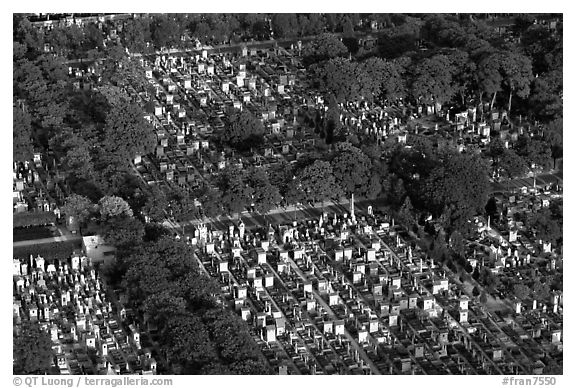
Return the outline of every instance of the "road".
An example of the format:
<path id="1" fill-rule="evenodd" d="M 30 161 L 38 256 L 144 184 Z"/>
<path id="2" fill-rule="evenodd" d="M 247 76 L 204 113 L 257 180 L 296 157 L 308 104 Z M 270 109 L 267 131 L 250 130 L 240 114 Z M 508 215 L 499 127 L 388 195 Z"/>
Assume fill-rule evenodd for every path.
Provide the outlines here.
<path id="1" fill-rule="evenodd" d="M 214 218 L 208 218 L 204 220 L 197 219 L 180 223 L 172 221 L 167 222 L 172 229 L 181 231 L 183 227 L 185 234 L 191 233 L 193 227 L 202 223 L 210 225 L 212 230 L 227 230 L 230 224 L 237 224 L 241 219 L 247 229 L 267 226 L 271 224 L 275 225 L 280 224 L 288 224 L 294 221 L 300 221 L 310 219 L 318 219 L 325 211 L 331 220 L 335 213 L 341 214 L 345 213 L 349 213 L 349 201 L 343 201 L 338 203 L 330 201 L 326 201 L 324 207 L 317 203 L 316 206 L 290 206 L 286 208 L 277 208 L 265 214 L 254 212 L 250 213 L 246 212 L 241 213 L 239 218 L 227 215 Z M 367 212 L 368 206 L 372 205 L 374 209 L 384 204 L 383 200 L 377 199 L 375 200 L 365 200 L 355 201 L 355 208 L 357 212 Z"/>
<path id="2" fill-rule="evenodd" d="M 499 182 L 495 182 L 491 183 L 491 188 L 492 192 L 502 192 L 520 189 L 520 188 L 525 187 L 529 188 L 534 186 L 534 177 L 528 177 L 526 178 L 519 178 L 507 181 Z M 558 170 L 558 171 L 539 174 L 536 177 L 536 184 L 538 187 L 542 187 L 546 185 L 559 183 L 561 186 L 563 183 L 563 170 Z"/>
<path id="3" fill-rule="evenodd" d="M 82 236 L 64 235 L 62 236 L 47 238 L 32 240 L 28 240 L 13 242 L 13 247 L 18 247 L 34 245 L 38 245 L 48 243 L 69 241 L 73 242 L 82 240 Z"/>

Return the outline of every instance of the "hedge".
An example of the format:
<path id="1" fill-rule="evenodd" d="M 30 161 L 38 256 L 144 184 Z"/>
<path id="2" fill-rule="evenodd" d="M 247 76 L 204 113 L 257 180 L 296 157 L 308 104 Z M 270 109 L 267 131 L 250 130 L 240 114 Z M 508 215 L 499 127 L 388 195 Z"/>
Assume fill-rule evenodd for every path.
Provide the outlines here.
<path id="1" fill-rule="evenodd" d="M 17 213 L 13 215 L 13 228 L 23 227 L 38 226 L 42 226 L 52 224 L 56 222 L 56 216 L 53 212 L 35 211 L 33 212 L 27 212 Z"/>
<path id="2" fill-rule="evenodd" d="M 81 249 L 81 240 L 75 242 L 67 241 L 57 242 L 53 242 L 41 244 L 16 247 L 13 248 L 13 257 L 20 259 L 28 259 L 31 255 L 35 257 L 40 256 L 47 260 L 59 259 L 60 260 L 69 258 L 75 250 Z"/>

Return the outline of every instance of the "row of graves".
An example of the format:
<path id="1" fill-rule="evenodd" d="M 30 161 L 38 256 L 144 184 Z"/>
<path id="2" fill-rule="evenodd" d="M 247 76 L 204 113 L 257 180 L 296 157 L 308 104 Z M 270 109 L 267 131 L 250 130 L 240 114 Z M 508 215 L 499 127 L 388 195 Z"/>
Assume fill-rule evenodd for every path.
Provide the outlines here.
<path id="1" fill-rule="evenodd" d="M 388 138 L 395 138 L 399 142 L 405 144 L 407 139 L 409 118 L 407 118 L 407 108 L 401 100 L 388 103 L 382 105 L 365 101 L 360 101 L 348 102 L 339 104 L 341 125 L 349 131 L 357 136 L 361 139 L 369 139 L 379 144 L 383 142 Z"/>
<path id="2" fill-rule="evenodd" d="M 55 189 L 60 189 L 54 184 L 54 180 L 45 169 L 45 164 L 43 161 L 43 155 L 39 152 L 34 152 L 32 161 L 15 161 L 13 164 L 13 213 L 22 213 L 30 211 L 47 212 L 55 212 L 59 216 L 59 211 L 56 201 L 53 197 L 56 193 Z"/>
<path id="3" fill-rule="evenodd" d="M 523 360 L 520 364 L 532 368 L 533 373 L 541 373 L 545 358 L 553 356 L 561 363 L 562 357 L 563 295 L 561 291 L 554 291 L 544 294 L 529 296 L 523 301 L 510 294 L 506 287 L 502 286 L 491 294 L 494 299 L 508 299 L 514 310 L 504 316 L 488 314 L 490 319 L 486 318 L 483 306 L 478 314 L 485 317 L 481 321 L 483 328 L 495 325 L 508 337 L 504 349 L 508 349 L 517 359 Z M 522 235 L 522 227 L 510 219 L 510 224 L 514 224 L 506 232 L 497 230 L 484 220 L 478 221 L 480 233 L 476 240 L 468 242 L 466 256 L 472 268 L 479 271 L 486 268 L 502 280 L 502 283 L 525 284 L 531 289 L 534 279 L 552 279 L 561 273 L 561 269 L 556 266 L 560 259 L 555 255 L 541 256 L 527 237 Z M 490 328 L 487 333 L 495 333 Z M 482 334 L 483 338 L 491 334 Z"/>
<path id="4" fill-rule="evenodd" d="M 199 186 L 202 180 L 201 166 L 207 169 L 207 164 L 203 162 L 201 154 L 202 150 L 209 150 L 211 144 L 205 135 L 211 128 L 202 112 L 188 105 L 188 98 L 181 89 L 181 85 L 176 83 L 167 75 L 162 76 L 157 72 L 159 80 L 154 77 L 151 69 L 146 69 L 145 75 L 155 91 L 155 95 L 146 95 L 143 102 L 145 106 L 146 113 L 145 117 L 154 127 L 157 138 L 157 144 L 153 154 L 145 156 L 136 156 L 135 164 L 140 174 L 147 183 L 161 183 L 171 186 L 175 185 L 189 189 L 193 189 Z"/>
<path id="5" fill-rule="evenodd" d="M 533 352 L 534 348 L 521 341 L 515 341 L 513 337 L 505 334 L 506 330 L 510 331 L 517 326 L 512 317 L 497 323 L 493 322 L 499 319 L 486 312 L 483 305 L 465 289 L 455 275 L 440 266 L 437 270 L 426 276 L 427 280 L 422 280 L 421 285 L 428 287 L 435 299 L 435 303 L 442 306 L 449 325 L 458 325 L 471 335 L 477 331 L 482 332 L 482 342 L 477 341 L 473 342 L 461 336 L 461 341 L 467 342 L 468 350 L 474 349 L 478 345 L 484 348 L 475 352 L 481 362 L 483 371 L 502 373 L 542 373 L 541 365 L 544 352 Z M 392 248 L 395 242 L 385 235 L 383 240 Z M 547 337 L 551 342 L 553 338 L 559 338 L 560 334 L 549 332 Z M 402 239 L 397 238 L 397 242 L 402 246 Z M 551 300 L 551 306 L 560 302 Z M 541 350 L 549 345 L 543 345 L 537 348 Z M 410 249 L 407 249 L 407 257 L 411 256 Z M 556 330 L 561 323 L 561 319 L 555 327 Z M 415 272 L 412 266 L 411 273 Z M 405 269 L 410 269 L 408 264 Z M 510 251 L 509 256 L 514 255 Z"/>
<path id="6" fill-rule="evenodd" d="M 308 144 L 310 139 L 296 140 L 296 123 L 300 105 L 305 101 L 296 94 L 304 87 L 297 87 L 299 69 L 284 62 L 277 56 L 268 51 L 252 53 L 245 57 L 237 57 L 227 54 L 209 54 L 204 50 L 201 54 L 166 55 L 151 57 L 152 62 L 142 59 L 145 75 L 155 91 L 155 95 L 147 96 L 148 101 L 141 101 L 147 112 L 145 117 L 155 126 L 158 142 L 154 155 L 136 157 L 135 164 L 141 176 L 147 183 L 162 182 L 187 188 L 193 188 L 229 164 L 253 164 L 274 163 L 281 157 L 291 160 L 296 159 Z M 253 157 L 242 160 L 229 149 L 217 150 L 210 136 L 221 131 L 227 118 L 224 112 L 230 109 L 249 109 L 252 114 L 261 119 L 267 131 L 267 136 L 276 139 L 264 146 L 262 150 L 253 150 Z"/>
<path id="7" fill-rule="evenodd" d="M 156 363 L 148 346 L 145 333 L 141 332 L 137 326 L 127 324 L 125 309 L 119 311 L 113 302 L 115 298 L 110 293 L 90 258 L 75 252 L 69 259 L 48 261 L 39 256 L 23 260 L 13 259 L 13 308 L 14 330 L 18 331 L 21 323 L 27 320 L 39 323 L 40 327 L 50 335 L 54 357 L 52 366 L 58 369 L 60 374 L 156 374 Z"/>
<path id="8" fill-rule="evenodd" d="M 542 241 L 534 241 L 528 237 L 526 229 L 522 222 L 514 221 L 512 214 L 518 211 L 522 212 L 531 211 L 516 203 L 517 198 L 521 202 L 528 201 L 535 205 L 540 202 L 536 195 L 517 195 L 513 203 L 508 202 L 509 208 L 507 222 L 494 227 L 488 224 L 482 229 L 479 240 L 468 244 L 468 260 L 473 267 L 485 266 L 504 281 L 516 284 L 524 284 L 532 290 L 534 280 L 538 279 L 542 282 L 549 282 L 562 275 L 562 256 L 552 249 L 551 243 Z M 559 290 L 532 295 L 521 301 L 513 296 L 506 295 L 508 291 L 504 287 L 493 294 L 497 297 L 512 299 L 514 311 L 512 315 L 505 317 L 507 324 L 505 329 L 509 331 L 511 337 L 523 344 L 522 351 L 527 354 L 536 353 L 532 359 L 533 364 L 539 364 L 545 356 L 553 354 L 561 361 L 562 354 L 563 300 L 563 292 Z"/>
<path id="9" fill-rule="evenodd" d="M 323 215 L 320 219 L 250 231 L 241 223 L 222 233 L 209 232 L 204 226 L 196 245 L 197 255 L 211 274 L 221 282 L 230 304 L 252 327 L 255 335 L 272 365 L 278 366 L 280 372 L 327 374 L 339 373 L 350 374 L 374 373 L 397 374 L 438 374 L 537 373 L 538 358 L 520 347 L 501 331 L 474 298 L 469 297 L 455 280 L 417 248 L 413 248 L 401 235 L 401 229 L 390 219 L 369 214 L 357 220 L 352 211 L 352 217 Z M 518 366 L 513 350 L 521 349 L 525 367 Z M 509 323 L 499 322 L 505 329 Z"/>
<path id="10" fill-rule="evenodd" d="M 71 82 L 75 90 L 83 90 L 87 91 L 91 90 L 101 83 L 102 77 L 101 79 L 100 71 L 97 64 L 95 63 L 88 66 L 68 66 L 68 75 L 72 80 Z"/>

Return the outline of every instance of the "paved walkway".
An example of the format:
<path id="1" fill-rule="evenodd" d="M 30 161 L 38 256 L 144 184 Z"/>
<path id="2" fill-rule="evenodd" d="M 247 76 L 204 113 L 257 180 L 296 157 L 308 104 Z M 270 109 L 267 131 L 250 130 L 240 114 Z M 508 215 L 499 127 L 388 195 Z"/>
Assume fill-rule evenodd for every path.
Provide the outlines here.
<path id="1" fill-rule="evenodd" d="M 58 242 L 73 241 L 80 241 L 83 236 L 66 235 L 62 236 L 32 240 L 28 240 L 13 242 L 13 247 L 17 247 L 34 245 L 38 245 L 48 243 Z"/>
<path id="2" fill-rule="evenodd" d="M 497 182 L 492 182 L 491 185 L 492 192 L 505 192 L 520 189 L 523 187 L 531 188 L 534 184 L 534 178 L 530 175 L 529 177 L 517 178 L 512 180 Z M 536 186 L 541 187 L 552 184 L 558 183 L 563 186 L 563 171 L 559 170 L 538 174 L 536 176 Z"/>
<path id="3" fill-rule="evenodd" d="M 313 206 L 289 206 L 285 208 L 277 208 L 270 211 L 265 214 L 255 212 L 251 213 L 241 213 L 239 217 L 223 216 L 213 218 L 197 219 L 183 222 L 165 221 L 164 225 L 182 234 L 183 227 L 185 233 L 190 233 L 190 227 L 203 223 L 210 226 L 214 230 L 227 230 L 230 224 L 237 224 L 241 219 L 247 228 L 251 229 L 260 226 L 266 226 L 269 224 L 288 224 L 296 220 L 300 221 L 308 219 L 317 219 L 325 212 L 330 216 L 336 213 L 340 214 L 349 213 L 349 200 L 345 200 L 340 202 L 326 201 L 322 204 L 318 203 Z M 375 200 L 363 200 L 355 201 L 355 207 L 357 212 L 366 212 L 369 205 L 372 205 L 376 209 L 379 204 L 383 204 L 382 200 L 377 199 Z"/>

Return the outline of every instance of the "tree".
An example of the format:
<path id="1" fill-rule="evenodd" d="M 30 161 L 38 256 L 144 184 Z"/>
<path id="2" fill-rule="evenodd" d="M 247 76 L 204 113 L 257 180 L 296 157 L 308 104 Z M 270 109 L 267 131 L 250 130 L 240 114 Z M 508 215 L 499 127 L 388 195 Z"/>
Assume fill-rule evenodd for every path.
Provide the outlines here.
<path id="1" fill-rule="evenodd" d="M 348 197 L 352 194 L 365 195 L 370 181 L 372 164 L 369 158 L 359 149 L 346 143 L 340 143 L 335 148 L 335 156 L 331 163 L 332 169 L 337 183 Z"/>
<path id="2" fill-rule="evenodd" d="M 452 76 L 455 70 L 450 60 L 447 56 L 439 54 L 423 60 L 417 64 L 414 70 L 414 80 L 412 84 L 412 95 L 417 101 L 422 97 L 425 103 L 430 103 L 433 101 L 442 104 L 447 102 L 455 95 L 456 91 L 453 81 Z"/>
<path id="3" fill-rule="evenodd" d="M 102 31 L 98 28 L 96 24 L 90 24 L 84 26 L 84 34 L 83 49 L 84 51 L 95 50 L 100 50 L 103 48 L 103 44 L 104 36 Z"/>
<path id="4" fill-rule="evenodd" d="M 488 169 L 483 160 L 475 155 L 460 154 L 451 152 L 444 155 L 439 167 L 435 168 L 423 182 L 423 198 L 426 209 L 436 216 L 445 215 L 452 226 L 458 227 L 478 212 L 482 212 L 488 198 L 489 184 L 487 173 Z"/>
<path id="5" fill-rule="evenodd" d="M 308 22 L 304 27 L 302 22 L 300 20 L 300 24 L 302 31 L 302 36 L 319 35 L 324 29 L 324 20 L 322 15 L 316 13 L 312 13 L 307 16 Z"/>
<path id="6" fill-rule="evenodd" d="M 374 166 L 373 166 L 370 178 L 366 187 L 364 195 L 370 199 L 375 199 L 381 194 L 383 187 L 383 183 L 386 183 L 387 179 L 380 174 Z"/>
<path id="7" fill-rule="evenodd" d="M 244 151 L 248 150 L 252 147 L 256 147 L 263 142 L 264 128 L 263 123 L 247 110 L 245 110 L 240 113 L 236 113 L 231 116 L 228 124 L 225 128 L 222 139 L 232 147 L 233 147 L 240 151 Z"/>
<path id="8" fill-rule="evenodd" d="M 359 66 L 356 62 L 352 62 L 347 59 L 341 58 L 334 58 L 322 63 L 316 65 L 313 70 L 315 80 L 321 90 L 327 93 L 332 93 L 338 102 L 354 101 L 366 98 L 371 98 L 370 90 L 371 79 L 363 67 Z"/>
<path id="9" fill-rule="evenodd" d="M 337 103 L 336 99 L 331 92 L 328 98 L 328 108 L 323 118 L 324 126 L 323 128 L 325 136 L 325 141 L 327 145 L 332 144 L 334 140 L 334 137 L 341 129 L 340 110 Z"/>
<path id="10" fill-rule="evenodd" d="M 381 57 L 386 58 L 396 58 L 417 50 L 420 37 L 422 22 L 419 18 L 411 17 L 407 17 L 403 15 L 393 15 L 399 17 L 393 23 L 393 25 L 383 30 L 378 40 L 378 50 Z"/>
<path id="11" fill-rule="evenodd" d="M 26 375 L 31 374 L 40 375 L 47 374 L 50 370 L 53 361 L 52 342 L 48 333 L 41 328 L 37 322 L 23 320 L 19 326 L 15 328 L 13 335 L 13 373 L 19 375 Z"/>
<path id="12" fill-rule="evenodd" d="M 371 57 L 361 63 L 361 66 L 369 77 L 370 81 L 368 85 L 367 92 L 367 96 L 382 97 L 391 101 L 398 98 L 402 98 L 406 96 L 406 87 L 403 75 L 404 70 L 400 65 L 398 61 L 385 61 L 377 57 Z"/>
<path id="13" fill-rule="evenodd" d="M 90 215 L 93 211 L 95 207 L 91 200 L 86 197 L 76 194 L 72 194 L 66 198 L 64 206 L 62 207 L 62 211 L 66 216 L 71 217 L 75 217 L 78 221 L 80 223 L 84 222 Z"/>
<path id="14" fill-rule="evenodd" d="M 536 279 L 532 287 L 533 293 L 535 298 L 541 301 L 548 301 L 550 297 L 550 286 L 547 282 L 543 283 L 540 279 Z"/>
<path id="15" fill-rule="evenodd" d="M 118 216 L 112 218 L 105 223 L 101 232 L 103 237 L 107 244 L 109 244 L 119 249 L 125 249 L 142 243 L 145 231 L 144 230 L 144 226 L 141 221 L 132 217 Z"/>
<path id="16" fill-rule="evenodd" d="M 474 84 L 474 75 L 477 69 L 476 64 L 469 57 L 468 53 L 460 50 L 456 50 L 449 55 L 448 57 L 452 65 L 452 69 L 454 70 L 453 77 L 453 83 L 456 90 L 461 99 L 461 103 L 464 107 L 466 104 L 466 98 L 469 92 L 471 91 Z"/>
<path id="17" fill-rule="evenodd" d="M 505 174 L 508 179 L 513 179 L 525 175 L 528 170 L 528 166 L 525 160 L 515 152 L 509 149 L 505 149 L 499 159 L 498 163 L 499 167 Z"/>
<path id="18" fill-rule="evenodd" d="M 257 167 L 250 175 L 248 179 L 249 183 L 248 183 L 252 188 L 254 193 L 253 198 L 253 202 L 256 210 L 260 212 L 265 213 L 274 208 L 281 202 L 281 197 L 278 188 L 271 184 L 267 172 Z"/>
<path id="19" fill-rule="evenodd" d="M 313 41 L 308 44 L 304 45 L 302 54 L 304 58 L 304 63 L 308 66 L 312 64 L 324 61 L 328 59 L 339 57 L 347 57 L 349 53 L 347 48 L 337 36 L 332 34 L 325 33 L 317 36 Z"/>
<path id="20" fill-rule="evenodd" d="M 504 83 L 509 91 L 508 111 L 511 112 L 512 98 L 514 94 L 519 97 L 524 98 L 528 97 L 530 92 L 530 84 L 533 78 L 532 71 L 532 65 L 529 58 L 521 54 L 507 51 L 500 54 L 499 59 L 500 63 L 499 63 Z"/>
<path id="21" fill-rule="evenodd" d="M 530 23 L 529 28 L 521 35 L 520 44 L 522 50 L 532 61 L 535 73 L 542 73 L 551 70 L 546 57 L 551 54 L 556 56 L 558 46 L 562 46 L 562 34 L 554 34 L 553 32 L 543 25 Z"/>
<path id="22" fill-rule="evenodd" d="M 476 81 L 478 85 L 479 99 L 481 104 L 483 101 L 482 97 L 484 93 L 492 96 L 490 107 L 492 111 L 497 92 L 501 91 L 502 80 L 502 76 L 500 72 L 500 67 L 499 58 L 497 53 L 491 53 L 479 61 L 478 70 L 476 74 Z"/>
<path id="23" fill-rule="evenodd" d="M 222 205 L 228 214 L 241 212 L 252 203 L 252 198 L 254 194 L 254 189 L 249 185 L 245 175 L 243 172 L 234 167 L 228 166 L 222 172 L 218 180 L 217 185 L 222 194 Z"/>
<path id="24" fill-rule="evenodd" d="M 190 247 L 183 242 L 174 241 L 170 238 L 165 237 L 154 241 L 137 246 L 132 250 L 132 254 L 126 257 L 125 262 L 127 266 L 127 270 L 123 280 L 130 297 L 138 308 L 144 309 L 146 298 L 166 292 L 175 297 L 181 297 L 186 299 L 187 292 L 192 288 L 196 288 L 195 283 L 203 279 L 212 280 L 201 274 L 197 264 L 192 257 L 193 253 Z M 203 289 L 209 292 L 213 289 L 202 285 Z M 205 297 L 210 299 L 210 294 Z"/>
<path id="25" fill-rule="evenodd" d="M 298 19 L 295 14 L 289 13 L 278 13 L 273 15 L 271 21 L 272 29 L 276 38 L 286 38 L 295 36 L 298 30 Z"/>
<path id="26" fill-rule="evenodd" d="M 524 284 L 515 284 L 513 287 L 513 292 L 516 297 L 520 300 L 524 300 L 528 298 L 531 292 L 530 288 Z"/>
<path id="27" fill-rule="evenodd" d="M 269 180 L 272 185 L 278 189 L 281 196 L 285 197 L 294 178 L 294 170 L 292 164 L 291 164 L 284 160 L 281 160 L 280 163 L 269 166 L 267 171 Z"/>
<path id="28" fill-rule="evenodd" d="M 150 19 L 146 18 L 135 18 L 131 19 L 128 19 L 124 22 L 123 29 L 121 36 L 124 46 L 129 49 L 130 52 L 137 52 L 139 53 L 146 52 L 147 47 L 146 43 L 151 41 L 152 37 L 150 29 Z"/>
<path id="29" fill-rule="evenodd" d="M 99 202 L 99 207 L 101 218 L 104 220 L 114 217 L 122 216 L 133 217 L 133 212 L 129 205 L 125 200 L 120 197 L 114 196 L 104 196 Z"/>
<path id="30" fill-rule="evenodd" d="M 112 160 L 117 160 L 118 166 L 129 166 L 132 160 L 138 155 L 144 155 L 151 152 L 156 143 L 156 136 L 150 123 L 144 119 L 142 110 L 137 104 L 129 102 L 124 94 L 120 92 L 120 96 L 117 100 L 107 96 L 112 107 L 106 117 L 106 122 L 104 128 L 104 140 L 102 143 L 102 148 Z"/>
<path id="31" fill-rule="evenodd" d="M 331 198 L 337 198 L 341 193 L 340 187 L 337 184 L 330 163 L 322 160 L 316 160 L 313 164 L 309 165 L 299 172 L 295 181 L 296 185 L 306 201 L 315 202 L 322 201 L 322 202 Z"/>
<path id="32" fill-rule="evenodd" d="M 527 136 L 519 137 L 519 140 L 516 145 L 516 150 L 518 155 L 524 158 L 530 169 L 533 169 L 535 166 L 539 166 L 545 169 L 550 167 L 552 160 L 551 148 L 549 144 L 542 140 L 536 140 Z"/>
<path id="33" fill-rule="evenodd" d="M 154 186 L 153 185 L 150 192 L 147 196 L 146 201 L 144 205 L 142 210 L 145 215 L 149 217 L 153 220 L 158 222 L 166 218 L 166 210 L 168 206 L 168 200 L 166 195 L 164 191 Z"/>
<path id="34" fill-rule="evenodd" d="M 90 180 L 94 178 L 94 165 L 91 153 L 91 147 L 88 141 L 85 140 L 73 131 L 69 130 L 64 130 L 62 134 L 57 135 L 52 139 L 61 141 L 60 147 L 65 152 L 61 159 L 62 166 L 66 171 L 82 179 Z"/>
<path id="35" fill-rule="evenodd" d="M 529 221 L 529 225 L 530 229 L 534 231 L 535 237 L 542 240 L 544 242 L 550 242 L 555 246 L 557 242 L 562 236 L 562 229 L 558 221 L 553 218 L 551 213 L 549 209 L 544 209 L 535 214 Z"/>
<path id="36" fill-rule="evenodd" d="M 193 250 L 183 242 L 179 242 L 169 238 L 161 238 L 156 241 L 137 246 L 125 260 L 127 270 L 123 281 L 133 304 L 145 315 L 146 319 L 158 325 L 162 344 L 160 350 L 174 368 L 173 373 L 202 373 L 218 371 L 228 371 L 239 368 L 246 364 L 254 365 L 262 373 L 269 373 L 268 369 L 255 343 L 251 337 L 247 326 L 235 313 L 223 308 L 216 303 L 214 295 L 220 292 L 218 284 L 211 278 L 202 274 L 196 262 L 192 257 Z"/>
<path id="37" fill-rule="evenodd" d="M 450 246 L 454 252 L 460 256 L 464 256 L 465 252 L 465 242 L 463 237 L 461 233 L 457 230 L 454 230 L 450 236 L 449 241 Z"/>
<path id="38" fill-rule="evenodd" d="M 180 315 L 172 315 L 168 318 L 168 322 L 164 327 L 162 335 L 163 340 L 161 348 L 166 355 L 170 363 L 178 363 L 182 369 L 180 373 L 189 374 L 198 373 L 203 366 L 213 362 L 218 361 L 218 356 L 209 335 L 207 328 L 199 317 L 191 314 L 182 314 Z"/>
<path id="39" fill-rule="evenodd" d="M 32 59 L 36 58 L 43 49 L 45 35 L 35 27 L 31 23 L 27 16 L 24 14 L 13 14 L 13 40 L 20 45 L 23 52 L 21 56 L 26 56 Z"/>
<path id="40" fill-rule="evenodd" d="M 548 124 L 544 132 L 543 140 L 551 145 L 551 155 L 554 160 L 554 167 L 556 167 L 556 159 L 563 157 L 563 118 L 558 118 Z"/>
<path id="41" fill-rule="evenodd" d="M 432 14 L 425 17 L 425 22 L 422 28 L 422 34 L 424 38 L 439 46 L 450 47 L 461 47 L 465 42 L 468 34 L 464 28 L 455 20 L 451 20 L 451 16 L 447 15 Z"/>
<path id="42" fill-rule="evenodd" d="M 24 110 L 15 106 L 13 108 L 13 161 L 24 161 L 31 160 L 32 156 L 32 146 L 31 137 L 32 133 L 31 124 L 31 116 Z"/>
<path id="43" fill-rule="evenodd" d="M 531 109 L 535 114 L 537 119 L 547 121 L 563 117 L 563 102 L 562 98 L 563 92 L 563 75 L 561 70 L 555 70 L 542 74 L 534 79 L 532 91 L 529 99 Z"/>
<path id="44" fill-rule="evenodd" d="M 180 40 L 182 33 L 181 29 L 182 25 L 176 21 L 174 15 L 168 14 L 164 14 L 160 15 L 155 15 L 151 27 L 152 40 L 156 48 L 173 47 L 177 46 Z"/>
<path id="45" fill-rule="evenodd" d="M 238 316 L 228 309 L 215 308 L 208 311 L 203 315 L 203 320 L 209 331 L 219 353 L 221 360 L 225 362 L 231 369 L 237 368 L 238 372 L 242 371 L 249 359 L 255 368 L 248 368 L 253 373 L 262 374 L 266 374 L 270 372 L 263 359 L 259 350 L 249 334 L 248 327 L 246 323 L 240 320 Z"/>
<path id="46" fill-rule="evenodd" d="M 409 228 L 416 223 L 415 210 L 413 207 L 409 196 L 406 196 L 402 205 L 398 211 L 398 219 L 399 223 L 408 227 Z"/>
<path id="47" fill-rule="evenodd" d="M 13 71 L 14 99 L 25 99 L 33 124 L 43 128 L 47 131 L 55 130 L 61 126 L 67 113 L 68 103 L 68 77 L 64 70 L 65 66 L 62 57 L 41 55 L 33 61 L 23 58 L 14 63 Z"/>
<path id="48" fill-rule="evenodd" d="M 150 317 L 150 321 L 160 326 L 165 327 L 173 319 L 187 312 L 187 301 L 181 296 L 172 295 L 169 291 L 164 291 L 162 292 L 150 295 L 144 300 L 143 307 L 143 311 Z"/>
<path id="49" fill-rule="evenodd" d="M 486 215 L 491 217 L 493 218 L 497 216 L 498 212 L 498 207 L 496 199 L 493 195 L 488 200 L 486 205 L 485 208 Z"/>

